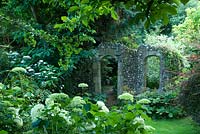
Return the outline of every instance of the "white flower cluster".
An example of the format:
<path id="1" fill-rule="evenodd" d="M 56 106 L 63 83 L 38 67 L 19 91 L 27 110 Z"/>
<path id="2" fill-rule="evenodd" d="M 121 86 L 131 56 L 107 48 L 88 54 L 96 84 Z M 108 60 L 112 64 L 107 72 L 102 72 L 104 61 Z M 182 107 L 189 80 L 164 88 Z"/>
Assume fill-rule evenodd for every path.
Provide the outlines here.
<path id="1" fill-rule="evenodd" d="M 88 86 L 88 84 L 84 83 L 80 83 L 79 82 L 78 87 L 83 88 L 89 87 Z"/>
<path id="2" fill-rule="evenodd" d="M 150 132 L 155 130 L 156 129 L 151 126 L 147 125 L 146 125 L 143 118 L 141 117 L 135 117 L 135 119 L 133 121 L 133 125 L 136 125 L 136 123 L 139 127 L 137 129 L 139 128 L 143 128 L 147 131 Z M 138 130 L 138 131 L 139 131 L 140 130 Z M 137 131 L 137 130 L 136 130 L 136 131 Z"/>
<path id="3" fill-rule="evenodd" d="M 87 130 L 91 130 L 95 128 L 96 126 L 96 124 L 94 122 L 88 123 L 88 121 L 85 125 L 85 129 Z"/>
<path id="4" fill-rule="evenodd" d="M 64 121 L 66 121 L 68 125 L 72 125 L 74 121 L 70 118 L 72 117 L 70 116 L 68 111 L 62 109 L 62 111 L 61 109 L 59 114 L 58 115 L 62 118 L 66 120 Z"/>
<path id="5" fill-rule="evenodd" d="M 136 117 L 133 121 L 134 126 L 135 124 L 139 124 L 143 125 L 144 123 L 144 119 L 141 117 Z"/>
<path id="6" fill-rule="evenodd" d="M 53 100 L 60 99 L 69 99 L 69 96 L 67 94 L 63 93 L 54 93 L 48 96 L 50 97 L 47 97 Z"/>
<path id="7" fill-rule="evenodd" d="M 17 125 L 18 127 L 22 127 L 23 125 L 23 121 L 19 114 L 20 109 L 18 108 L 10 107 L 9 110 L 11 110 L 13 114 L 13 120 Z"/>
<path id="8" fill-rule="evenodd" d="M 120 95 L 119 94 L 118 99 L 123 100 L 128 100 L 132 102 L 133 102 L 133 95 L 129 93 L 124 93 Z"/>
<path id="9" fill-rule="evenodd" d="M 45 101 L 45 105 L 47 106 L 45 106 L 42 104 L 38 104 L 34 106 L 31 110 L 31 114 L 32 122 L 38 121 L 37 120 L 38 118 L 43 119 L 47 119 L 47 117 L 52 117 L 57 116 L 57 115 L 65 120 L 68 125 L 72 125 L 74 121 L 72 120 L 69 112 L 61 108 L 61 103 L 60 105 L 59 100 L 65 99 L 69 99 L 69 96 L 67 94 L 61 93 L 55 93 L 51 94 Z M 82 101 L 81 104 L 83 103 Z M 79 98 L 78 100 L 80 100 Z"/>
<path id="10" fill-rule="evenodd" d="M 79 96 L 75 96 L 72 100 L 70 104 L 71 107 L 81 107 L 85 104 L 87 103 L 83 100 L 83 98 Z"/>
<path id="11" fill-rule="evenodd" d="M 105 105 L 105 103 L 101 101 L 97 101 L 97 104 L 99 108 L 101 108 L 100 112 L 103 112 L 108 113 L 109 111 L 109 110 Z"/>
<path id="12" fill-rule="evenodd" d="M 38 121 L 37 120 L 38 118 L 42 118 L 42 114 L 44 109 L 44 105 L 42 104 L 36 104 L 31 110 L 31 116 L 32 122 Z"/>
<path id="13" fill-rule="evenodd" d="M 22 67 L 15 67 L 10 71 L 13 72 L 19 72 L 26 73 L 26 69 Z"/>
<path id="14" fill-rule="evenodd" d="M 142 99 L 136 102 L 139 104 L 148 104 L 152 102 L 148 99 L 144 99 L 146 98 Z"/>
<path id="15" fill-rule="evenodd" d="M 48 106 L 46 107 L 50 109 L 55 103 L 53 102 L 61 100 L 65 100 L 69 99 L 69 96 L 67 94 L 63 93 L 54 93 L 50 95 L 49 96 L 45 101 L 45 105 Z"/>
<path id="16" fill-rule="evenodd" d="M 0 90 L 2 90 L 3 89 L 5 85 L 1 83 L 0 84 Z"/>

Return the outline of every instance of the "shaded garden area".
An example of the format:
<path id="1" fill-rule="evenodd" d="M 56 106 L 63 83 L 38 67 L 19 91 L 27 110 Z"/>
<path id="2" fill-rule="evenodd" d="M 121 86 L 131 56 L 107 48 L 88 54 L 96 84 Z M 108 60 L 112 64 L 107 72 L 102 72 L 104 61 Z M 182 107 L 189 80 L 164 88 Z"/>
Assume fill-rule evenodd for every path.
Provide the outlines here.
<path id="1" fill-rule="evenodd" d="M 200 51 L 200 2 L 196 0 L 151 0 L 147 1 L 127 0 L 98 0 L 94 1 L 84 0 L 39 0 L 29 1 L 1 0 L 0 5 L 0 134 L 113 134 L 200 134 L 200 66 L 199 59 Z"/>

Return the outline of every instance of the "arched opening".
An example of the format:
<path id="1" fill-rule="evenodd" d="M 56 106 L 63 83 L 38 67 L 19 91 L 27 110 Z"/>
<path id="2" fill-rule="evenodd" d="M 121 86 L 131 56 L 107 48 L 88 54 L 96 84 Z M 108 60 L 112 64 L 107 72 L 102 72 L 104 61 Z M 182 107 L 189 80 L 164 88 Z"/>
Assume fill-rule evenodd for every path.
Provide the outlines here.
<path id="1" fill-rule="evenodd" d="M 146 58 L 145 61 L 145 87 L 148 89 L 154 89 L 156 90 L 160 88 L 160 76 L 161 78 L 160 74 L 161 66 L 160 61 L 160 57 L 156 56 L 150 56 Z"/>
<path id="2" fill-rule="evenodd" d="M 117 93 L 118 83 L 117 78 L 118 80 L 118 65 L 117 60 L 116 58 L 109 55 L 105 56 L 101 59 L 101 92 L 105 94 L 107 97 L 107 104 L 111 106 L 112 105 L 116 102 L 117 98 Z"/>

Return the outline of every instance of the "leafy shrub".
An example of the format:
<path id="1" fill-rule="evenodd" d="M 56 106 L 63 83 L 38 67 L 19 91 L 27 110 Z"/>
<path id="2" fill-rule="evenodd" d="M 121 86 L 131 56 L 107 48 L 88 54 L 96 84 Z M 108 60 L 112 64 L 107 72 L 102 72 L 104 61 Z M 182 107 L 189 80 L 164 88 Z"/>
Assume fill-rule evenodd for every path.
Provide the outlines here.
<path id="1" fill-rule="evenodd" d="M 33 107 L 31 111 L 32 123 L 33 129 L 26 133 L 94 133 L 109 134 L 124 133 L 131 134 L 135 133 L 142 134 L 146 134 L 154 129 L 151 126 L 145 125 L 144 118 L 148 118 L 141 109 L 142 105 L 139 103 L 133 104 L 133 96 L 129 95 L 128 96 L 129 99 L 122 99 L 126 98 L 127 94 L 124 94 L 119 97 L 124 104 L 120 107 L 113 107 L 110 111 L 102 101 L 99 101 L 95 104 L 94 104 L 87 100 L 84 100 L 82 97 L 78 96 L 71 98 L 66 94 L 62 93 L 53 93 L 46 99 L 45 104 L 38 104 Z"/>
<path id="2" fill-rule="evenodd" d="M 189 73 L 189 77 L 186 75 L 188 79 L 184 83 L 183 81 L 182 89 L 180 97 L 180 101 L 189 115 L 191 115 L 196 122 L 200 123 L 200 108 L 199 104 L 200 100 L 200 93 L 199 95 L 200 87 L 200 70 L 199 66 L 200 60 L 199 62 L 200 51 L 199 47 L 200 39 L 199 41 L 200 35 L 200 29 L 199 31 L 200 25 L 199 26 L 200 20 L 200 2 L 198 1 L 191 1 L 191 3 L 196 5 L 191 8 L 186 9 L 186 12 L 187 16 L 184 21 L 184 22 L 176 26 L 174 26 L 173 31 L 176 36 L 176 39 L 185 44 L 186 48 L 184 49 L 186 54 L 187 54 L 191 65 L 192 70 L 187 73 Z"/>
<path id="3" fill-rule="evenodd" d="M 8 56 L 5 50 L 1 49 L 0 50 L 0 59 L 1 63 L 0 66 L 0 70 L 5 70 L 9 68 L 9 63 L 10 65 Z"/>
<path id="4" fill-rule="evenodd" d="M 18 67 L 22 67 L 26 69 L 26 74 L 30 77 L 35 81 L 35 85 L 42 89 L 48 89 L 52 91 L 56 90 L 57 91 L 58 91 L 64 88 L 62 83 L 60 83 L 60 78 L 63 73 L 65 73 L 65 71 L 61 68 L 48 63 L 43 60 L 37 60 L 38 56 L 37 58 L 32 58 L 32 56 L 27 55 L 23 55 L 23 53 L 19 53 L 16 51 L 10 51 L 10 52 L 6 54 L 8 58 L 9 67 L 7 71 L 11 68 Z M 2 79 L 5 79 L 6 77 L 6 73 L 4 72 L 6 71 L 2 72 Z M 33 55 L 34 56 L 37 54 Z"/>
<path id="5" fill-rule="evenodd" d="M 137 98 L 142 99 L 142 98 L 146 98 L 146 99 L 150 100 L 150 103 L 145 105 L 143 108 L 150 117 L 158 119 L 161 118 L 179 118 L 184 116 L 185 114 L 185 113 L 180 105 L 178 101 L 178 93 L 175 91 L 167 91 L 163 93 L 153 92 L 151 92 L 147 91 L 137 96 Z"/>
<path id="6" fill-rule="evenodd" d="M 185 107 L 184 108 L 188 114 L 189 115 L 191 115 L 193 119 L 194 120 L 198 123 L 200 124 L 200 104 L 199 106 L 200 98 L 200 75 L 199 70 L 195 71 L 195 74 L 192 75 L 188 80 L 183 83 L 183 90 L 181 92 L 180 96 L 180 100 L 181 104 Z"/>
<path id="7" fill-rule="evenodd" d="M 21 131 L 27 130 L 30 128 L 30 124 L 27 123 L 30 122 L 29 113 L 30 108 L 31 110 L 31 105 L 33 105 L 46 99 L 48 95 L 50 92 L 46 90 L 40 90 L 36 85 L 32 79 L 27 76 L 26 75 L 26 69 L 25 69 L 21 67 L 16 67 L 9 71 L 9 72 L 6 79 L 4 80 L 4 84 L 0 83 L 0 116 L 0 121 L 1 129 L 10 133 L 17 133 Z"/>

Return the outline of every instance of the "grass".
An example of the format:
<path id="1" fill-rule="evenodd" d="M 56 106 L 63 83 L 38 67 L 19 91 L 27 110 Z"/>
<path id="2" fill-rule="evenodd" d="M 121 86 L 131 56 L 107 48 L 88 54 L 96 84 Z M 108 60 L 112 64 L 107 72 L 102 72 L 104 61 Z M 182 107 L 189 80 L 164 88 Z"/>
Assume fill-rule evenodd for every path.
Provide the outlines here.
<path id="1" fill-rule="evenodd" d="M 200 134 L 200 126 L 198 126 L 189 118 L 183 118 L 185 119 L 169 120 L 161 120 L 151 121 L 147 122 L 147 124 L 152 126 L 156 129 L 154 133 L 152 134 Z"/>

